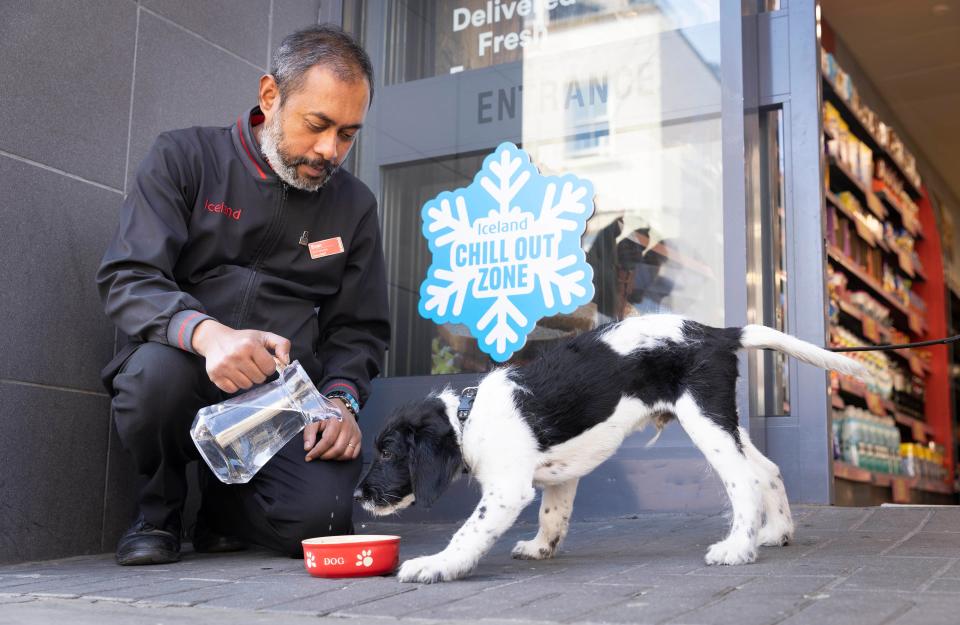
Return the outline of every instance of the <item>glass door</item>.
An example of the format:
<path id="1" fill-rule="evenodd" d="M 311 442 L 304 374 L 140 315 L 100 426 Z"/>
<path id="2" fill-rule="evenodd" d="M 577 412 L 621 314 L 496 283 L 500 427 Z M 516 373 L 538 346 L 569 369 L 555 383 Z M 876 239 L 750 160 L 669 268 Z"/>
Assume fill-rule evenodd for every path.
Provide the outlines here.
<path id="1" fill-rule="evenodd" d="M 581 242 L 593 274 L 594 298 L 573 312 L 541 319 L 508 363 L 520 365 L 565 338 L 612 321 L 653 312 L 675 312 L 714 326 L 742 324 L 746 317 L 746 286 L 728 289 L 731 269 L 745 285 L 746 249 L 743 183 L 744 179 L 739 6 L 712 0 L 388 0 L 344 3 L 345 27 L 360 34 L 376 65 L 376 97 L 353 156 L 352 169 L 379 197 L 388 269 L 393 335 L 385 378 L 378 381 L 385 408 L 449 383 L 458 389 L 498 364 L 483 352 L 464 325 L 434 323 L 418 314 L 419 291 L 432 259 L 420 216 L 423 205 L 439 193 L 469 186 L 485 158 L 504 140 L 526 150 L 543 175 L 573 174 L 593 182 L 594 211 Z M 707 466 L 679 428 L 669 428 L 655 450 L 643 450 L 649 433 L 627 441 L 615 460 L 598 469 L 597 483 L 621 478 L 646 482 L 633 495 L 652 500 L 602 504 L 634 511 L 637 505 L 712 508 L 720 503 L 720 492 L 700 493 Z M 650 477 L 662 473 L 686 484 L 678 489 Z"/>
<path id="2" fill-rule="evenodd" d="M 635 315 L 653 312 L 676 312 L 715 326 L 724 324 L 723 181 L 719 1 L 546 0 L 542 1 L 408 0 L 361 4 L 366 46 L 379 42 L 381 88 L 359 147 L 358 176 L 378 185 L 390 280 L 392 312 L 396 338 L 389 355 L 388 376 L 401 376 L 483 372 L 494 366 L 463 326 L 434 324 L 418 316 L 417 300 L 430 260 L 426 239 L 420 234 L 420 207 L 439 192 L 469 185 L 487 154 L 505 139 L 525 149 L 544 175 L 572 173 L 593 182 L 595 210 L 581 243 L 594 273 L 594 300 L 572 314 L 542 319 L 512 362 L 522 362 L 570 334 Z"/>

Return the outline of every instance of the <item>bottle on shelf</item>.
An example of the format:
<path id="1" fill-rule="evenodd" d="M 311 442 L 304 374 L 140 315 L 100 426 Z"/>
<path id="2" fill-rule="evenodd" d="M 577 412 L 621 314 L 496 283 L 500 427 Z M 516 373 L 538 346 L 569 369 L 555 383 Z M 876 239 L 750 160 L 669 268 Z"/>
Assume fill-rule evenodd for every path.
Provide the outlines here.
<path id="1" fill-rule="evenodd" d="M 901 446 L 901 435 L 892 418 L 875 415 L 861 408 L 848 406 L 841 412 L 835 412 L 835 424 L 838 442 L 839 458 L 848 463 L 875 472 L 897 474 L 901 472 L 900 450 Z"/>

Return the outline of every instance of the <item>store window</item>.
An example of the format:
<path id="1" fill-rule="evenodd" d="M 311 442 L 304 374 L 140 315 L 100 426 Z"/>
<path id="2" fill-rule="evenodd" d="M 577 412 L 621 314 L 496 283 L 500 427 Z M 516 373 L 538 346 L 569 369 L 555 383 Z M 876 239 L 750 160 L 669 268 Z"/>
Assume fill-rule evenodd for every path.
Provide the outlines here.
<path id="1" fill-rule="evenodd" d="M 568 85 L 566 90 L 573 105 L 567 108 L 568 140 L 568 156 L 573 157 L 600 156 L 609 150 L 610 129 L 608 111 L 611 106 L 610 101 L 609 84 L 597 81 L 587 86 L 587 94 L 583 94 L 578 83 L 573 82 Z"/>
<path id="2" fill-rule="evenodd" d="M 525 362 L 563 338 L 626 317 L 653 312 L 675 312 L 709 324 L 723 325 L 724 314 L 719 0 L 411 0 L 359 3 L 365 46 L 381 46 L 376 110 L 363 131 L 356 168 L 359 177 L 378 186 L 388 268 L 394 332 L 386 375 L 397 376 L 482 372 L 495 366 L 464 325 L 437 325 L 419 316 L 417 304 L 431 258 L 422 230 L 421 207 L 439 193 L 469 186 L 485 158 L 501 141 L 510 141 L 527 151 L 543 175 L 573 174 L 594 184 L 594 210 L 581 244 L 593 273 L 594 299 L 574 312 L 541 319 L 509 362 Z"/>
<path id="3" fill-rule="evenodd" d="M 368 10 L 386 10 L 387 56 L 385 81 L 387 85 L 521 61 L 525 50 L 539 46 L 540 42 L 549 37 L 551 29 L 564 22 L 610 12 L 612 7 L 648 4 L 644 2 L 595 2 L 588 0 L 416 0 L 388 1 L 380 7 L 378 2 L 368 3 Z"/>

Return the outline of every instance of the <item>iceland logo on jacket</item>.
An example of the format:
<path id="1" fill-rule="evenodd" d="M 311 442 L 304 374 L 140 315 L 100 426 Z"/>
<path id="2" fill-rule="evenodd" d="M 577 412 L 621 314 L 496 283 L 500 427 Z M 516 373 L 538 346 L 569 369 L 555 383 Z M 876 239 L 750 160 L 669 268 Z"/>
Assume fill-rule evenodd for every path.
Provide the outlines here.
<path id="1" fill-rule="evenodd" d="M 484 160 L 483 166 L 468 187 L 441 193 L 422 207 L 423 233 L 428 240 L 433 261 L 420 288 L 419 315 L 438 323 L 465 323 L 481 349 L 498 362 L 504 362 L 520 349 L 540 318 L 560 313 L 569 313 L 593 299 L 593 272 L 580 245 L 586 222 L 593 212 L 593 184 L 574 175 L 542 176 L 525 151 L 506 141 Z"/>

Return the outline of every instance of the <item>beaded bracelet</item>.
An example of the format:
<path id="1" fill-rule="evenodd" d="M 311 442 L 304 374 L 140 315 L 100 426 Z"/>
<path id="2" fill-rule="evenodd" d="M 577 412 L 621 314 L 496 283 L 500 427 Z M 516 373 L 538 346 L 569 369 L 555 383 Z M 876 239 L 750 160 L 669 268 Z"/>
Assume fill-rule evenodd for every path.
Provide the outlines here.
<path id="1" fill-rule="evenodd" d="M 352 414 L 356 418 L 360 410 L 359 402 L 349 393 L 342 391 L 335 391 L 328 394 L 327 397 L 333 399 L 333 398 L 340 399 L 345 406 Z"/>

